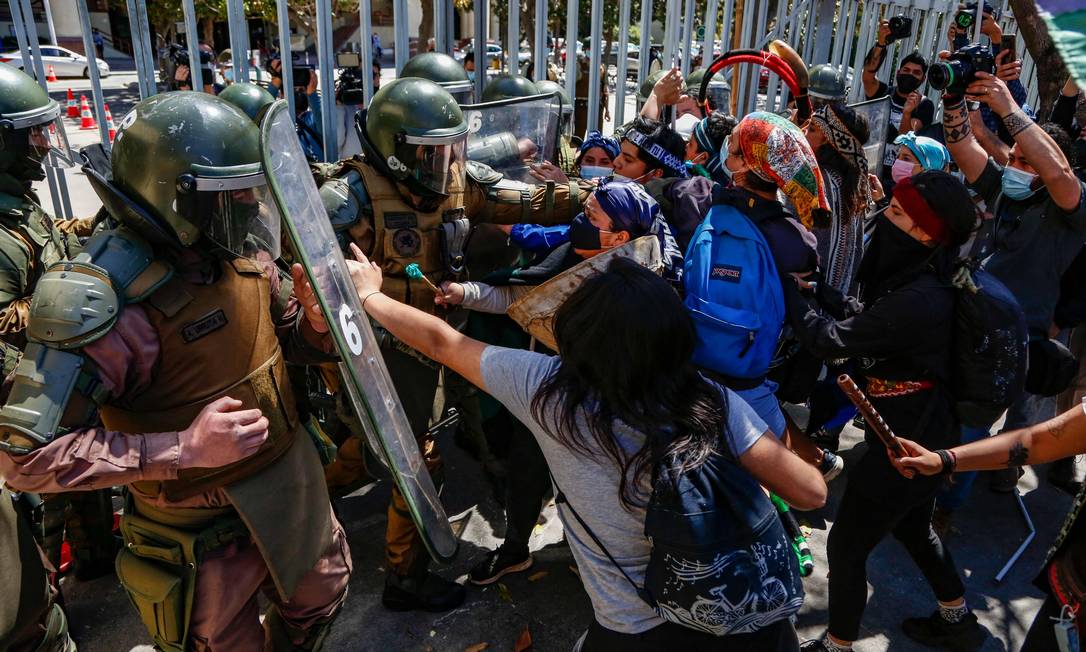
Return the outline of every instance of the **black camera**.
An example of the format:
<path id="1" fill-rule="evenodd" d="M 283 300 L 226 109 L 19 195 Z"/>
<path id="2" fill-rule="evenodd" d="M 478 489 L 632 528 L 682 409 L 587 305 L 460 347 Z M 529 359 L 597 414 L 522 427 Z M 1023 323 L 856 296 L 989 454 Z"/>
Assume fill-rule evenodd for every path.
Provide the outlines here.
<path id="1" fill-rule="evenodd" d="M 960 29 L 967 30 L 973 26 L 975 22 L 975 12 L 968 10 L 961 10 L 955 15 L 954 22 L 955 26 Z"/>
<path id="2" fill-rule="evenodd" d="M 897 15 L 892 17 L 888 20 L 890 32 L 890 34 L 887 40 L 887 44 L 910 37 L 912 33 L 912 19 L 904 15 Z"/>
<path id="3" fill-rule="evenodd" d="M 977 44 L 970 44 L 960 49 L 950 56 L 948 60 L 934 63 L 928 73 L 928 81 L 933 88 L 949 94 L 963 94 L 965 90 L 976 78 L 976 72 L 985 72 L 994 75 L 995 67 L 994 57 L 990 48 Z"/>
<path id="4" fill-rule="evenodd" d="M 357 53 L 345 52 L 336 54 L 336 64 L 341 70 L 335 86 L 335 95 L 338 102 L 345 105 L 360 105 L 365 103 L 365 72 L 361 67 L 361 57 Z"/>
<path id="5" fill-rule="evenodd" d="M 167 54 L 169 61 L 173 65 L 163 69 L 163 78 L 169 85 L 171 89 L 175 90 L 182 85 L 191 85 L 192 77 L 189 53 L 186 47 L 178 44 L 169 44 Z M 209 85 L 214 83 L 214 72 L 212 66 L 213 56 L 209 51 L 199 50 L 201 77 L 204 84 Z M 183 80 L 174 79 L 174 73 L 180 65 L 188 66 L 190 71 L 188 76 Z"/>

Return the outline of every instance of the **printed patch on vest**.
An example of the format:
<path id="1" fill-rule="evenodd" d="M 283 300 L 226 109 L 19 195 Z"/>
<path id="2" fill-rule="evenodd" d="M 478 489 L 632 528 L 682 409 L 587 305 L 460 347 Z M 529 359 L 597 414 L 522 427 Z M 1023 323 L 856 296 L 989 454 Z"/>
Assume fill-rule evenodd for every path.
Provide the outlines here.
<path id="1" fill-rule="evenodd" d="M 218 309 L 201 318 L 184 326 L 181 331 L 181 335 L 186 343 L 191 343 L 227 325 L 228 321 L 223 309 Z"/>
<path id="2" fill-rule="evenodd" d="M 414 230 L 405 228 L 396 231 L 392 237 L 393 248 L 398 255 L 408 257 L 417 255 L 421 248 L 421 236 Z"/>
<path id="3" fill-rule="evenodd" d="M 409 212 L 390 212 L 385 214 L 385 220 L 386 228 L 391 229 L 398 229 L 417 228 L 418 224 L 416 214 Z"/>
<path id="4" fill-rule="evenodd" d="M 741 267 L 726 265 L 713 265 L 711 269 L 710 278 L 712 280 L 725 281 L 735 283 L 739 283 L 741 279 L 742 271 Z"/>

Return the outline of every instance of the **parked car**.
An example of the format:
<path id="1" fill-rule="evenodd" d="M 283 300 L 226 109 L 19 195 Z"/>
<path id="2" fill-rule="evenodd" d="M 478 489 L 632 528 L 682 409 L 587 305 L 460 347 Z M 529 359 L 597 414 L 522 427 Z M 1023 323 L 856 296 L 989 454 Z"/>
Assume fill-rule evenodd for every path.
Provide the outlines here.
<path id="1" fill-rule="evenodd" d="M 52 46 L 40 46 L 43 63 L 47 73 L 49 65 L 53 67 L 55 74 L 59 77 L 89 77 L 88 60 L 82 55 L 62 47 Z M 17 50 L 0 54 L 0 61 L 23 70 L 24 66 L 21 52 Z M 96 59 L 100 77 L 108 77 L 111 73 L 109 64 L 100 59 Z"/>

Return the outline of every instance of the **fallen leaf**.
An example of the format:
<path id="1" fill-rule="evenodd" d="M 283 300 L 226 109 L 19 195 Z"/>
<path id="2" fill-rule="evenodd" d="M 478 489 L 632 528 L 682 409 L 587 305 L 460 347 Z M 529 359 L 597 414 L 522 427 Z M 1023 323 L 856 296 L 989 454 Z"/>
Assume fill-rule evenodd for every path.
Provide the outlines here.
<path id="1" fill-rule="evenodd" d="M 511 593 L 507 586 L 503 583 L 498 583 L 497 587 L 500 597 L 504 600 L 510 603 L 513 602 Z"/>
<path id="2" fill-rule="evenodd" d="M 464 652 L 481 652 L 489 647 L 489 644 L 486 642 L 482 642 L 470 646 L 466 648 Z"/>
<path id="3" fill-rule="evenodd" d="M 514 652 L 524 652 L 531 649 L 533 644 L 531 635 L 528 627 L 526 624 L 514 645 Z"/>
<path id="4" fill-rule="evenodd" d="M 531 575 L 526 579 L 531 582 L 535 582 L 543 578 L 548 575 L 548 571 L 543 570 L 535 573 Z"/>

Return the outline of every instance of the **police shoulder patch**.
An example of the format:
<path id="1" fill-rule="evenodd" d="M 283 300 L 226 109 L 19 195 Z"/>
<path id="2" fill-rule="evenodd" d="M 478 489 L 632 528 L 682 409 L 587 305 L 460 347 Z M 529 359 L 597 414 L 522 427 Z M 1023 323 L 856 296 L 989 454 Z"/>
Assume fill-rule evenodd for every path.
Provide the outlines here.
<path id="1" fill-rule="evenodd" d="M 403 228 L 394 232 L 392 236 L 392 241 L 393 247 L 396 253 L 401 256 L 413 256 L 419 253 L 421 246 L 421 237 L 417 231 L 407 228 Z"/>

